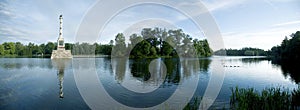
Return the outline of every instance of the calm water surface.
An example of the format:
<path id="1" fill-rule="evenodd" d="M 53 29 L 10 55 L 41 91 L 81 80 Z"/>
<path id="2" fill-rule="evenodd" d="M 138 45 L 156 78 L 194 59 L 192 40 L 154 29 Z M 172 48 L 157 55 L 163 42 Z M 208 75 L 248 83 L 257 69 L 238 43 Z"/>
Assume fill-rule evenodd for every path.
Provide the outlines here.
<path id="1" fill-rule="evenodd" d="M 178 89 L 178 85 L 188 85 L 198 83 L 196 91 L 193 95 L 195 97 L 202 97 L 212 75 L 217 74 L 216 72 L 221 72 L 225 74 L 223 84 L 220 92 L 216 100 L 211 108 L 217 108 L 228 107 L 230 94 L 231 94 L 230 87 L 254 87 L 258 90 L 268 87 L 275 87 L 280 86 L 287 87 L 291 89 L 296 88 L 299 81 L 299 77 L 290 71 L 279 65 L 272 64 L 272 62 L 262 58 L 248 57 L 210 57 L 212 58 L 192 59 L 156 59 L 158 62 L 150 62 L 155 59 L 137 59 L 133 60 L 123 59 L 95 58 L 95 64 L 97 73 L 105 89 L 112 98 L 120 103 L 128 106 L 141 108 L 153 106 L 165 101 Z M 73 68 L 82 68 L 89 69 L 89 64 L 84 64 L 79 67 L 72 66 L 72 60 L 67 61 L 63 60 L 56 61 L 48 59 L 36 58 L 0 58 L 0 109 L 89 109 L 88 105 L 83 100 L 76 86 L 73 73 Z M 164 74 L 158 69 L 163 67 L 167 68 Z M 142 93 L 136 92 L 142 90 L 146 93 Z M 214 66 L 220 63 L 221 67 Z M 82 58 L 78 60 L 90 60 Z M 216 69 L 221 71 L 215 71 Z"/>

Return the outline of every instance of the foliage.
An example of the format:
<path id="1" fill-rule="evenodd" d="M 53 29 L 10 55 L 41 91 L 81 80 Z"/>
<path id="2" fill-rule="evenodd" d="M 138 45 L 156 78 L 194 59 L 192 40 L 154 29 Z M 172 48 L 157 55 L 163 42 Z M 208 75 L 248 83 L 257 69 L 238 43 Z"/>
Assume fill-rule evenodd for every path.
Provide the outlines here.
<path id="1" fill-rule="evenodd" d="M 223 55 L 222 52 L 223 51 L 225 50 L 226 51 L 226 55 L 231 56 L 268 56 L 268 52 L 261 49 L 248 47 L 244 47 L 246 48 L 238 49 L 225 49 L 219 50 L 214 53 L 216 55 Z"/>
<path id="2" fill-rule="evenodd" d="M 0 55 L 4 55 L 4 49 L 3 45 L 0 44 Z"/>
<path id="3" fill-rule="evenodd" d="M 299 104 L 297 105 L 296 102 L 299 101 L 299 96 L 300 91 L 299 87 L 292 92 L 292 95 L 288 90 L 277 87 L 268 88 L 264 89 L 260 92 L 252 88 L 241 88 L 235 87 L 237 88 L 231 88 L 232 94 L 230 97 L 230 105 L 231 109 L 236 109 L 241 110 L 239 109 L 245 110 L 243 109 L 254 110 L 273 110 L 278 109 L 282 110 L 297 109 L 297 106 L 299 107 Z"/>
<path id="4" fill-rule="evenodd" d="M 297 32 L 290 35 L 291 38 L 289 40 L 287 36 L 282 42 L 280 46 L 275 46 L 271 49 L 270 53 L 273 58 L 273 59 L 278 60 L 283 60 L 295 62 L 299 62 L 300 60 L 300 31 L 297 31 Z"/>
<path id="5" fill-rule="evenodd" d="M 158 28 L 143 28 L 140 35 L 136 33 L 131 35 L 129 39 L 130 43 L 126 44 L 126 40 L 123 33 L 118 33 L 115 37 L 114 41 L 112 40 L 107 44 L 102 45 L 97 43 L 92 44 L 88 43 L 77 43 L 73 44 L 69 43 L 65 43 L 65 49 L 70 50 L 73 55 L 94 55 L 92 54 L 112 55 L 118 57 L 130 56 L 132 58 L 145 58 L 168 57 L 176 57 L 180 56 L 187 57 L 192 57 L 195 55 L 199 57 L 207 57 L 212 55 L 212 51 L 209 46 L 207 40 L 203 40 L 193 39 L 189 35 L 184 33 L 182 29 L 173 30 L 169 30 Z M 0 47 L 0 55 L 3 56 L 9 55 L 24 56 L 51 56 L 53 50 L 55 50 L 58 44 L 54 42 L 49 42 L 45 44 L 41 44 L 39 45 L 32 43 L 25 45 L 18 42 L 15 43 L 11 42 L 4 42 Z"/>
<path id="6" fill-rule="evenodd" d="M 45 47 L 45 54 L 52 54 L 52 50 L 54 50 L 56 46 L 55 44 L 57 43 L 48 42 Z"/>
<path id="7" fill-rule="evenodd" d="M 150 29 L 152 28 L 144 28 L 141 32 L 141 36 L 136 33 L 135 33 L 130 36 L 130 42 L 128 45 L 128 50 L 132 50 L 130 54 L 129 52 L 131 58 L 146 58 L 144 57 L 150 58 L 148 57 L 153 58 L 161 56 L 168 57 L 178 57 L 177 53 L 181 53 L 180 54 L 179 56 L 188 57 L 193 57 L 191 56 L 196 55 L 199 57 L 205 57 L 210 56 L 212 55 L 212 51 L 209 46 L 207 40 L 196 40 L 198 39 L 193 40 L 189 35 L 184 33 L 182 29 L 173 30 L 169 30 L 158 28 Z"/>
<path id="8" fill-rule="evenodd" d="M 117 52 L 112 54 L 117 57 L 122 57 L 126 55 L 126 51 L 125 36 L 122 34 L 124 33 L 118 33 L 115 38 L 115 48 L 113 49 L 117 50 L 113 52 Z"/>
<path id="9" fill-rule="evenodd" d="M 14 43 L 12 42 L 5 42 L 2 44 L 0 44 L 0 56 L 7 56 L 12 57 L 10 56 L 25 57 L 33 57 L 37 56 L 46 57 L 50 57 L 52 53 L 52 51 L 56 49 L 56 43 L 50 42 L 49 42 L 46 44 L 42 44 L 38 45 L 33 43 L 29 43 L 26 45 L 22 44 L 19 42 Z M 87 43 L 81 43 L 83 44 L 75 43 L 77 44 L 66 43 L 65 45 L 65 49 L 70 50 L 73 52 L 73 55 L 80 55 L 89 53 L 90 55 L 91 53 L 95 54 L 110 55 L 111 53 L 112 45 L 103 44 L 105 45 L 98 44 L 96 43 L 92 45 Z M 93 48 L 96 47 L 96 50 Z"/>
<path id="10" fill-rule="evenodd" d="M 291 78 L 293 80 L 297 83 L 299 83 L 300 81 L 300 76 L 299 72 L 300 72 L 299 66 L 300 58 L 300 31 L 297 31 L 297 32 L 290 35 L 290 38 L 286 37 L 285 38 L 282 42 L 281 45 L 272 47 L 272 48 L 269 53 L 272 60 L 272 63 L 275 64 L 280 65 L 283 71 L 283 75 L 288 76 L 288 74 Z"/>
<path id="11" fill-rule="evenodd" d="M 2 44 L 4 48 L 4 54 L 7 55 L 11 54 L 12 56 L 15 52 L 15 47 L 13 42 L 6 42 Z"/>

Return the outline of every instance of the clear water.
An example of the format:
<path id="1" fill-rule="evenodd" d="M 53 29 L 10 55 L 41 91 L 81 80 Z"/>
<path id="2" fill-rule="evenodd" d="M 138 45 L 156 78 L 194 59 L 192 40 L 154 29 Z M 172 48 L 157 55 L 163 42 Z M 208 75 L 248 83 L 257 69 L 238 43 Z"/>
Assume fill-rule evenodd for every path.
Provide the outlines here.
<path id="1" fill-rule="evenodd" d="M 146 59 L 132 60 L 120 59 L 112 60 L 109 58 L 96 58 L 94 63 L 100 80 L 108 94 L 115 100 L 125 105 L 138 108 L 151 107 L 167 100 L 172 95 L 179 85 L 198 83 L 197 88 L 193 96 L 198 97 L 202 97 L 212 75 L 223 71 L 225 75 L 221 90 L 212 108 L 217 108 L 228 107 L 229 99 L 231 93 L 230 88 L 235 86 L 244 87 L 253 87 L 259 90 L 268 87 L 275 87 L 280 86 L 292 89 L 297 87 L 297 79 L 300 78 L 285 71 L 281 66 L 273 64 L 267 60 L 251 57 L 210 57 L 212 58 L 190 59 L 159 59 L 160 62 L 155 62 L 151 64 L 154 59 Z M 49 59 L 37 58 L 0 58 L 0 109 L 90 109 L 81 96 L 74 80 L 74 68 L 90 68 L 89 64 L 78 67 L 73 65 L 71 61 L 53 61 Z M 164 65 L 166 69 L 166 74 L 160 74 L 157 69 Z M 221 64 L 223 67 L 217 67 L 213 64 Z M 214 71 L 216 68 L 221 68 L 222 71 Z M 143 90 L 145 93 L 136 92 Z M 89 60 L 81 58 L 80 60 Z M 198 82 L 194 81 L 198 78 Z M 152 70 L 155 72 L 148 72 Z"/>

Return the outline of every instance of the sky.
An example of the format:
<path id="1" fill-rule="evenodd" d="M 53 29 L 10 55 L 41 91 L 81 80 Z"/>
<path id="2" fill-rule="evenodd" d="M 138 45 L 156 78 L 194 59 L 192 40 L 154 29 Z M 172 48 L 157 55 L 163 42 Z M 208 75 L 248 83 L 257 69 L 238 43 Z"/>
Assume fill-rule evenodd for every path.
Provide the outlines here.
<path id="1" fill-rule="evenodd" d="M 284 38 L 297 31 L 300 31 L 300 0 L 200 0 L 172 0 L 179 5 L 186 4 L 191 5 L 195 4 L 195 1 L 202 2 L 214 19 L 217 24 L 222 36 L 224 42 L 225 48 L 239 49 L 245 47 L 253 47 L 267 50 L 274 46 L 279 45 Z M 18 41 L 26 44 L 30 42 L 38 44 L 49 42 L 54 42 L 58 39 L 59 25 L 59 15 L 63 14 L 64 20 L 63 29 L 63 35 L 65 39 L 65 42 L 74 42 L 77 31 L 87 12 L 97 3 L 105 1 L 89 0 L 74 0 L 71 2 L 67 0 L 0 0 L 0 43 L 7 42 L 16 42 Z M 203 33 L 191 19 L 173 8 L 161 5 L 147 4 L 139 4 L 141 5 L 132 6 L 117 13 L 107 22 L 99 36 L 98 42 L 103 43 L 107 43 L 114 38 L 117 33 L 123 33 L 129 29 L 137 29 L 130 32 L 139 32 L 142 27 L 161 27 L 173 29 L 180 28 L 186 33 L 197 39 L 205 39 L 206 37 Z M 99 15 L 106 15 L 106 10 L 99 10 Z M 202 13 L 196 10 L 190 10 L 196 13 L 194 16 L 200 15 Z M 92 29 L 85 29 L 87 34 Z"/>

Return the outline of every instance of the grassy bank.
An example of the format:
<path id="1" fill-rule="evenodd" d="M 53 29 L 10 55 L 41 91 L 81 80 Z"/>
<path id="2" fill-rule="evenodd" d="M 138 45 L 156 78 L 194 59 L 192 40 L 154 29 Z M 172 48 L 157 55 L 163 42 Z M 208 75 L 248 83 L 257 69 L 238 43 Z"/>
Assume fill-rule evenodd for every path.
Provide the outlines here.
<path id="1" fill-rule="evenodd" d="M 259 92 L 253 88 L 241 88 L 235 87 L 237 88 L 231 88 L 232 93 L 230 99 L 230 107 L 231 109 L 246 110 L 278 110 L 293 110 L 300 109 L 300 88 L 289 91 L 288 89 L 284 89 L 279 87 L 273 87 L 264 89 L 260 92 Z"/>

